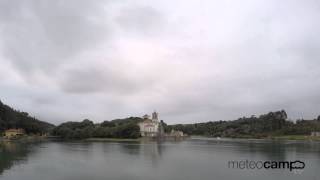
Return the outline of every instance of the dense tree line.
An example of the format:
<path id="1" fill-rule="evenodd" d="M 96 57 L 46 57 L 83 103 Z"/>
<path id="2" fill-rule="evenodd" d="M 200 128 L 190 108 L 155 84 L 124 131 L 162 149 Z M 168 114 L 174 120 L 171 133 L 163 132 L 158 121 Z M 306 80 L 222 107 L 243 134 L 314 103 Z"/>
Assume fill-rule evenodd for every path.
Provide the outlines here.
<path id="1" fill-rule="evenodd" d="M 138 124 L 143 119 L 136 117 L 130 117 L 130 118 L 111 120 L 113 121 L 105 121 L 99 124 L 94 124 L 91 120 L 86 119 L 81 122 L 67 122 L 60 125 L 53 129 L 53 135 L 59 136 L 63 138 L 70 139 L 78 139 L 93 138 L 91 137 L 98 138 L 136 138 L 140 137 L 140 130 Z"/>
<path id="2" fill-rule="evenodd" d="M 21 112 L 14 109 L 4 104 L 0 101 L 0 133 L 2 134 L 4 130 L 12 128 L 21 128 L 25 130 L 27 134 L 42 134 L 47 132 L 55 126 L 51 124 L 46 122 L 41 121 L 33 117 L 29 116 L 29 114 L 25 112 Z"/>
<path id="3" fill-rule="evenodd" d="M 298 120 L 295 122 L 287 120 L 287 113 L 283 110 L 274 112 L 258 116 L 244 117 L 231 121 L 213 121 L 202 123 L 168 125 L 161 120 L 161 126 L 166 133 L 170 132 L 172 129 L 182 131 L 187 134 L 192 135 L 201 135 L 218 137 L 255 137 L 255 138 L 271 136 L 292 135 L 309 135 L 313 131 L 320 131 L 320 115 L 317 119 L 309 120 Z M 136 138 L 140 137 L 140 130 L 138 124 L 143 119 L 138 117 L 133 117 L 122 119 L 117 119 L 110 121 L 105 121 L 99 124 L 95 124 L 91 121 L 87 119 L 80 122 L 69 122 L 63 123 L 56 127 L 49 123 L 41 121 L 31 116 L 27 113 L 18 111 L 4 104 L 0 100 L 0 135 L 5 129 L 16 128 L 21 128 L 25 130 L 27 134 L 40 134 L 50 132 L 54 135 L 64 138 L 72 138 L 81 139 L 94 137 L 101 138 Z"/>
<path id="4" fill-rule="evenodd" d="M 313 131 L 320 131 L 320 115 L 317 119 L 311 120 L 299 120 L 295 123 L 291 121 L 287 120 L 287 113 L 283 110 L 275 112 L 271 112 L 267 114 L 262 115 L 258 117 L 255 116 L 239 118 L 238 120 L 228 121 L 218 121 L 202 123 L 188 124 L 182 124 L 172 125 L 168 126 L 169 131 L 171 129 L 180 130 L 190 135 L 201 135 L 219 137 L 257 137 L 255 138 L 277 135 L 309 135 Z"/>

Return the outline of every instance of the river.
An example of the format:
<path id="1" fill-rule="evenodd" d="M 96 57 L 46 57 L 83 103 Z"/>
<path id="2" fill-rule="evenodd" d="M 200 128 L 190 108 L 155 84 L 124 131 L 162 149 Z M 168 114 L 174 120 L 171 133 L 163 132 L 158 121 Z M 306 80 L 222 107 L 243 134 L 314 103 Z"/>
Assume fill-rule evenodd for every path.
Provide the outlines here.
<path id="1" fill-rule="evenodd" d="M 151 141 L 131 142 L 94 142 L 72 141 L 67 142 L 55 141 L 49 141 L 34 143 L 12 142 L 0 142 L 0 180 L 104 180 L 108 179 L 113 180 L 164 180 L 229 180 L 233 179 L 242 180 L 249 180 L 253 179 L 264 180 L 276 179 L 287 180 L 294 180 L 298 179 L 311 180 L 320 180 L 320 142 L 302 141 L 247 140 L 203 138 L 192 138 L 182 141 L 173 141 L 155 142 Z M 297 159 L 305 164 L 304 169 L 269 169 L 256 167 L 252 168 L 235 167 L 230 165 L 230 162 L 239 162 L 244 161 L 256 163 L 270 161 L 296 161 Z"/>

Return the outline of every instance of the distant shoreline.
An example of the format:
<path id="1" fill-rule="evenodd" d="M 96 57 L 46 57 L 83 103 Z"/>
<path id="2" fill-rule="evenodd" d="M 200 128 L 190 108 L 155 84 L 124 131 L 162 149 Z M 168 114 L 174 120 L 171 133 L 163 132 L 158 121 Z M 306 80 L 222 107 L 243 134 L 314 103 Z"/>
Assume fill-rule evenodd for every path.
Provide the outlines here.
<path id="1" fill-rule="evenodd" d="M 289 135 L 285 136 L 280 136 L 268 137 L 269 139 L 278 140 L 303 140 L 308 141 L 306 140 L 311 141 L 320 141 L 320 137 L 318 136 L 314 136 L 298 135 Z"/>
<path id="2" fill-rule="evenodd" d="M 0 137 L 0 141 L 3 142 L 3 141 L 12 142 L 18 141 L 23 142 L 28 142 L 43 141 L 47 140 L 48 138 L 44 136 L 29 136 L 27 135 L 19 138 L 9 139 L 11 138 L 7 139 L 9 138 Z"/>
<path id="3" fill-rule="evenodd" d="M 126 139 L 118 138 L 88 138 L 86 139 L 82 139 L 82 141 L 97 142 L 138 142 L 142 140 L 142 138 L 132 139 L 124 138 Z"/>
<path id="4" fill-rule="evenodd" d="M 310 141 L 320 141 L 320 137 L 315 136 L 297 135 L 287 135 L 283 136 L 278 136 L 260 137 L 248 137 L 250 136 L 245 137 L 241 136 L 237 137 L 221 137 L 223 140 L 223 138 L 234 139 L 248 139 L 265 140 L 293 140 Z M 198 137 L 213 138 L 217 138 L 219 137 L 205 136 L 191 136 L 194 137 Z"/>
<path id="5" fill-rule="evenodd" d="M 257 140 L 289 140 L 310 141 L 320 141 L 320 137 L 315 136 L 297 135 L 290 135 L 286 136 L 280 136 L 262 137 L 256 138 L 258 137 L 220 137 L 222 141 L 224 138 L 229 139 L 235 139 L 252 140 L 256 139 Z M 157 139 L 149 138 L 142 137 L 140 138 L 133 139 L 125 138 L 96 138 L 76 139 L 60 139 L 58 140 L 67 141 L 74 141 L 95 142 L 135 142 L 150 141 L 154 141 Z M 44 141 L 49 140 L 51 139 L 46 137 L 30 136 L 25 136 L 25 137 L 17 139 L 6 139 L 2 137 L 0 137 L 0 142 L 6 141 L 17 142 L 25 142 Z M 195 135 L 189 137 L 194 138 L 207 138 L 220 140 L 220 138 L 216 137 L 208 136 Z"/>

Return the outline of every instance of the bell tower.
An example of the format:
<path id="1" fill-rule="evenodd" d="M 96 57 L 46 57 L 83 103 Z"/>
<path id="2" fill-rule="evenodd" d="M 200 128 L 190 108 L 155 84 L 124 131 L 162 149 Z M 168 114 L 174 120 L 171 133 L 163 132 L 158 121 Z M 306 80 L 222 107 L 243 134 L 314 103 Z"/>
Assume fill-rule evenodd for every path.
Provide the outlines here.
<path id="1" fill-rule="evenodd" d="M 158 114 L 155 110 L 152 114 L 152 120 L 158 121 Z"/>

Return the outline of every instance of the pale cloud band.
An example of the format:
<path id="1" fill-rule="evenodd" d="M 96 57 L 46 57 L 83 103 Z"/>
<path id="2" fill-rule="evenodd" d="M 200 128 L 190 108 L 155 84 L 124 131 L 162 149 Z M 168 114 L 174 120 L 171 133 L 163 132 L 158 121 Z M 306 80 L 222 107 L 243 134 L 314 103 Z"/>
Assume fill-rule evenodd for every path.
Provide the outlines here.
<path id="1" fill-rule="evenodd" d="M 87 118 L 97 121 L 130 116 L 138 116 L 156 109 L 167 123 L 187 123 L 201 121 L 225 120 L 283 109 L 287 110 L 290 118 L 314 118 L 319 114 L 320 96 L 318 92 L 320 87 L 320 51 L 320 39 L 318 33 L 320 29 L 320 4 L 316 1 L 278 1 L 274 0 L 256 1 L 184 1 L 96 1 L 74 0 L 68 1 L 32 0 L 28 1 L 8 0 L 0 0 L 0 97 L 4 103 L 29 112 L 44 120 L 54 123 L 71 120 L 75 121 Z"/>

